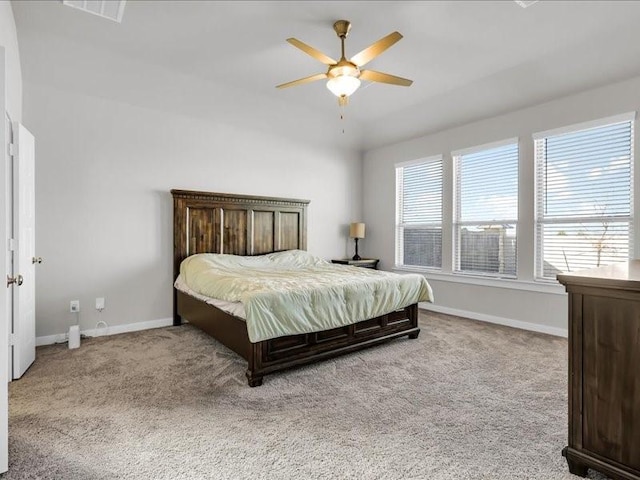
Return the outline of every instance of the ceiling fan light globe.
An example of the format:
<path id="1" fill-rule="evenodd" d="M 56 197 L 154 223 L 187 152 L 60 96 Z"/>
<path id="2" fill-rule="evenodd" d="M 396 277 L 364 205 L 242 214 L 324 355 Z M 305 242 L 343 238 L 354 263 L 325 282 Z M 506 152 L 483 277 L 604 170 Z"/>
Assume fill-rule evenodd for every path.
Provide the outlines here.
<path id="1" fill-rule="evenodd" d="M 353 94 L 359 87 L 361 83 L 359 79 L 355 77 L 347 75 L 337 76 L 329 79 L 327 83 L 327 87 L 335 96 L 340 97 L 347 97 Z"/>

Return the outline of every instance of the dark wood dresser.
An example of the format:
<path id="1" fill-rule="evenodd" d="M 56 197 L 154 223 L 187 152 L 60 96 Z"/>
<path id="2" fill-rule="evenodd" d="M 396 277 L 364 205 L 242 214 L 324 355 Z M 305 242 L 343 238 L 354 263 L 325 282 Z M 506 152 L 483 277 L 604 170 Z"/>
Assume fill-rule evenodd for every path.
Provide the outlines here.
<path id="1" fill-rule="evenodd" d="M 615 479 L 640 480 L 640 261 L 633 260 L 626 263 L 613 265 L 582 272 L 558 275 L 558 280 L 564 284 L 569 295 L 569 426 L 568 445 L 563 451 L 571 473 L 582 476 L 591 468 Z"/>

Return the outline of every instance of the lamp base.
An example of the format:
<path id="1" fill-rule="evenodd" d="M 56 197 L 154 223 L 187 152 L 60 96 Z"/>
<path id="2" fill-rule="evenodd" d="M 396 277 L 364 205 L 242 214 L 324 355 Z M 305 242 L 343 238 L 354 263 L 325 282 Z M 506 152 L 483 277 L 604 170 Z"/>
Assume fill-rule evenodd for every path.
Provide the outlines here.
<path id="1" fill-rule="evenodd" d="M 355 243 L 355 254 L 352 258 L 352 260 L 361 260 L 361 258 L 358 253 L 358 240 L 360 240 L 356 237 L 355 239 L 354 237 Z"/>

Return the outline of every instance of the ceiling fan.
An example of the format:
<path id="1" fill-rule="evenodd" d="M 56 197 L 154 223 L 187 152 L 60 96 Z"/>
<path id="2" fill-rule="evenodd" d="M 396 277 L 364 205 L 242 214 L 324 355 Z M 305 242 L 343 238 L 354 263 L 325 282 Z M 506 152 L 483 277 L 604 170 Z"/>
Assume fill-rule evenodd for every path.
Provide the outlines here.
<path id="1" fill-rule="evenodd" d="M 397 31 L 387 35 L 347 60 L 345 56 L 345 40 L 351 28 L 351 23 L 346 20 L 339 20 L 334 23 L 333 27 L 341 42 L 341 57 L 339 61 L 335 60 L 316 49 L 294 38 L 290 38 L 286 41 L 328 66 L 327 72 L 313 75 L 279 85 L 275 88 L 286 88 L 328 78 L 327 87 L 338 99 L 339 105 L 344 107 L 348 102 L 348 97 L 358 89 L 362 80 L 405 86 L 409 86 L 414 82 L 404 78 L 372 70 L 361 70 L 360 68 L 402 39 L 402 35 Z"/>

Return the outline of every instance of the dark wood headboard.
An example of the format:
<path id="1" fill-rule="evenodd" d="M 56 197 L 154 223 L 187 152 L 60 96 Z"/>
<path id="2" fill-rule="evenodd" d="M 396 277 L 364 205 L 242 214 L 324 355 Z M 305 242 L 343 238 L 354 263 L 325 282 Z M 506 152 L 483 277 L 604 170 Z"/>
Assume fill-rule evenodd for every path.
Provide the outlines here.
<path id="1" fill-rule="evenodd" d="M 222 253 L 240 255 L 257 255 L 292 249 L 306 250 L 307 236 L 306 212 L 309 200 L 178 190 L 173 189 L 172 193 L 174 202 L 174 279 L 178 277 L 180 264 L 186 257 L 198 253 Z"/>

